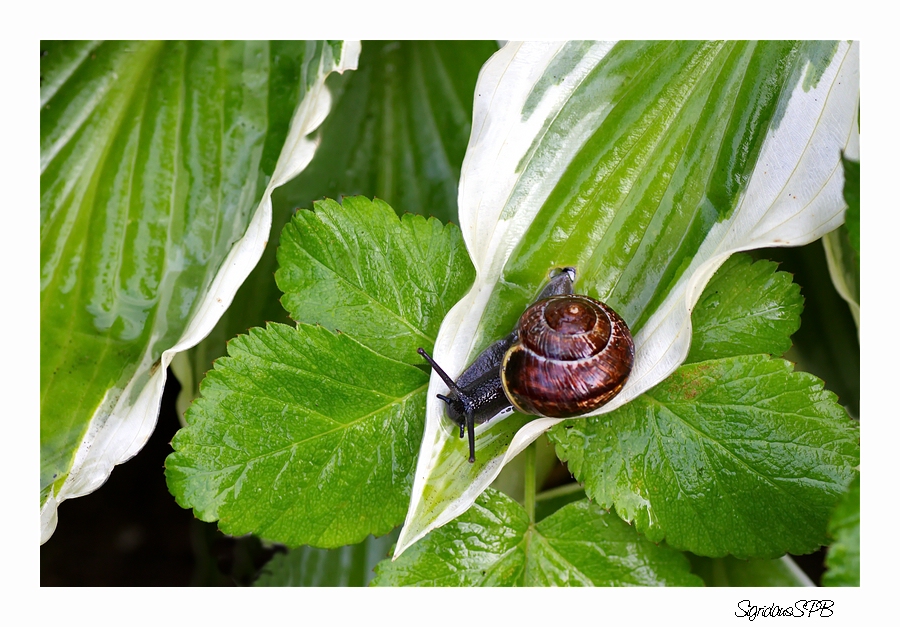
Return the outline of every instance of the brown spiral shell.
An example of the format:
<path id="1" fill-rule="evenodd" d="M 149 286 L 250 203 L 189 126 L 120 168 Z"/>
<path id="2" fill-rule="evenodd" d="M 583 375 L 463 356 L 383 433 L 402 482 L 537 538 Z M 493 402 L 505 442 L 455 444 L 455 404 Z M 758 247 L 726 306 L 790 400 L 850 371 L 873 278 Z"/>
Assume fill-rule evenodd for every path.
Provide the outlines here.
<path id="1" fill-rule="evenodd" d="M 611 400 L 623 387 L 632 369 L 634 358 L 634 345 L 630 331 L 622 318 L 604 303 L 583 295 L 561 295 L 538 301 L 529 307 L 520 318 L 517 328 L 519 340 L 506 352 L 501 369 L 503 389 L 515 408 L 523 413 L 552 417 L 570 417 L 591 412 Z"/>

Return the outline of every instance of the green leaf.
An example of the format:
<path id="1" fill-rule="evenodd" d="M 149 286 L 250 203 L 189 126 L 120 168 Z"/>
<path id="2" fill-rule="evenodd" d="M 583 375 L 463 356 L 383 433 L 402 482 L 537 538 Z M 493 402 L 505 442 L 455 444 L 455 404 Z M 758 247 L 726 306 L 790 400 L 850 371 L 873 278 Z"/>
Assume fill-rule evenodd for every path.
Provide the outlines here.
<path id="1" fill-rule="evenodd" d="M 815 585 L 788 555 L 777 559 L 756 559 L 742 560 L 729 556 L 721 558 L 708 558 L 690 555 L 693 572 L 702 577 L 707 586 L 726 587 L 800 587 Z"/>
<path id="2" fill-rule="evenodd" d="M 524 502 L 526 488 L 523 479 L 529 471 L 525 455 L 521 455 L 506 466 L 494 482 L 491 487 L 500 491 L 519 502 Z M 535 442 L 535 460 L 533 472 L 536 486 L 543 486 L 554 471 L 561 468 L 553 445 L 544 437 Z M 537 515 L 537 521 L 548 515 L 563 505 L 584 496 L 583 492 L 579 497 L 572 497 L 565 501 L 555 501 L 551 503 L 544 503 L 545 507 L 541 509 L 542 515 Z M 538 493 L 538 506 L 542 505 L 540 498 L 543 493 Z"/>
<path id="3" fill-rule="evenodd" d="M 745 354 L 764 353 L 780 356 L 791 347 L 791 335 L 799 328 L 803 301 L 799 286 L 792 282 L 792 276 L 785 272 L 776 272 L 777 264 L 766 261 L 753 262 L 747 254 L 737 254 L 727 260 L 707 285 L 692 313 L 693 338 L 686 362 L 690 363 Z"/>
<path id="4" fill-rule="evenodd" d="M 555 267 L 570 265 L 578 268 L 576 290 L 607 302 L 622 315 L 635 334 L 635 368 L 620 395 L 594 413 L 612 412 L 660 383 L 682 363 L 689 352 L 691 312 L 707 281 L 732 253 L 765 246 L 804 245 L 839 225 L 843 218 L 839 154 L 858 155 L 859 45 L 846 42 L 628 42 L 511 42 L 491 58 L 480 73 L 470 143 L 460 180 L 460 225 L 477 273 L 474 286 L 448 315 L 435 342 L 434 357 L 451 376 L 457 376 L 490 343 L 506 335 Z M 558 420 L 514 416 L 484 424 L 475 434 L 484 446 L 473 467 L 467 464 L 437 394 L 447 392 L 443 383 L 434 376 L 428 395 L 426 428 L 407 520 L 397 546 L 400 553 L 430 530 L 463 513 L 512 458 Z"/>
<path id="5" fill-rule="evenodd" d="M 488 489 L 477 500 L 475 506 L 451 523 L 431 533 L 393 562 L 386 561 L 377 566 L 373 585 L 390 586 L 405 585 L 428 586 L 600 586 L 701 585 L 699 579 L 689 573 L 689 562 L 683 555 L 667 547 L 659 546 L 636 534 L 633 529 L 613 515 L 584 500 L 569 504 L 536 525 L 531 525 L 523 507 L 496 490 Z"/>
<path id="6" fill-rule="evenodd" d="M 848 233 L 850 244 L 858 255 L 861 251 L 860 232 L 860 161 L 849 159 L 842 155 L 842 161 L 844 173 L 844 183 L 843 196 L 848 206 L 845 221 L 845 227 Z"/>
<path id="7" fill-rule="evenodd" d="M 584 482 L 587 495 L 603 507 L 615 507 L 618 514 L 655 542 L 665 539 L 671 546 L 701 555 L 774 558 L 787 552 L 798 554 L 812 552 L 825 542 L 826 522 L 837 498 L 851 479 L 859 460 L 859 433 L 856 425 L 818 379 L 805 373 L 793 372 L 789 362 L 764 356 L 741 356 L 683 366 L 656 388 L 611 414 L 580 420 L 569 420 L 549 432 L 559 454 L 579 481 Z"/>
<path id="8" fill-rule="evenodd" d="M 859 191 L 860 163 L 842 156 L 843 169 L 845 177 L 843 195 L 847 203 L 846 220 L 844 226 L 829 233 L 823 238 L 829 271 L 836 290 L 848 304 L 858 329 L 860 316 L 860 216 Z"/>
<path id="9" fill-rule="evenodd" d="M 323 549 L 305 546 L 275 555 L 263 568 L 254 585 L 261 587 L 300 587 L 367 586 L 373 578 L 375 565 L 387 556 L 399 533 L 399 528 L 393 532 L 379 538 L 369 536 L 361 543 L 333 549 Z"/>
<path id="10" fill-rule="evenodd" d="M 586 497 L 583 487 L 576 483 L 570 483 L 559 487 L 536 494 L 535 511 L 535 520 L 540 521 L 558 510 L 563 506 Z"/>
<path id="11" fill-rule="evenodd" d="M 471 285 L 475 274 L 458 229 L 452 225 L 443 226 L 438 220 L 407 214 L 400 221 L 386 202 L 358 197 L 344 197 L 342 206 L 331 200 L 316 202 L 314 211 L 299 211 L 284 229 L 278 255 L 280 267 L 275 276 L 278 286 L 285 293 L 281 301 L 294 320 L 349 332 L 355 339 L 381 355 L 420 366 L 424 360 L 415 352 L 419 346 L 431 349 L 443 316 Z"/>
<path id="12" fill-rule="evenodd" d="M 205 521 L 219 520 L 220 530 L 233 536 L 248 533 L 291 546 L 308 545 L 330 548 L 361 541 L 367 534 L 384 535 L 403 520 L 422 422 L 426 375 L 419 369 L 378 355 L 341 333 L 336 335 L 321 327 L 272 324 L 265 329 L 255 329 L 229 343 L 229 357 L 218 360 L 201 385 L 201 395 L 186 414 L 187 427 L 178 432 L 172 443 L 174 451 L 165 461 L 168 486 L 181 506 L 193 508 L 196 516 Z"/>
<path id="13" fill-rule="evenodd" d="M 852 417 L 859 417 L 860 391 L 860 347 L 858 330 L 850 310 L 838 294 L 828 273 L 825 248 L 820 241 L 796 248 L 771 248 L 753 252 L 755 256 L 775 260 L 781 269 L 791 273 L 796 283 L 803 287 L 804 309 L 801 328 L 792 336 L 793 346 L 783 357 L 795 364 L 796 369 L 812 374 L 824 381 L 827 389 L 835 392 Z"/>
<path id="14" fill-rule="evenodd" d="M 363 299 L 356 302 L 336 301 L 327 323 L 339 323 L 348 333 L 303 323 L 295 328 L 275 323 L 230 342 L 229 358 L 218 361 L 201 386 L 201 395 L 187 413 L 187 426 L 173 440 L 174 453 L 167 460 L 167 481 L 178 502 L 206 521 L 219 520 L 221 530 L 233 534 L 249 533 L 292 546 L 304 544 L 328 548 L 361 541 L 367 534 L 382 535 L 400 523 L 411 484 L 412 470 L 422 428 L 426 374 L 418 361 L 413 365 L 365 346 L 352 336 L 375 314 L 359 304 L 403 303 L 391 314 L 406 330 L 422 322 L 422 310 L 438 321 L 465 288 L 466 262 L 456 227 L 412 215 L 400 219 L 384 202 L 346 197 L 344 206 L 331 202 L 320 203 L 316 212 L 301 211 L 286 229 L 278 281 L 289 290 L 314 290 L 317 283 L 302 271 L 324 258 L 337 273 L 326 268 L 320 279 L 334 282 L 329 289 Z M 340 273 L 353 268 L 354 289 L 347 290 Z M 401 338 L 396 345 L 380 344 L 380 348 L 409 344 Z"/>
<path id="15" fill-rule="evenodd" d="M 498 49 L 495 41 L 365 41 L 362 47 L 357 71 L 330 75 L 326 84 L 334 96 L 333 109 L 319 130 L 319 148 L 307 169 L 273 194 L 273 233 L 279 233 L 298 208 L 311 208 L 315 200 L 361 194 L 386 200 L 399 213 L 410 212 L 458 223 L 457 206 L 459 174 L 471 128 L 472 105 L 476 79 L 483 62 Z M 272 236 L 261 260 L 234 298 L 243 306 L 229 309 L 207 339 L 191 350 L 176 373 L 183 387 L 177 403 L 183 412 L 197 393 L 197 384 L 216 358 L 225 353 L 225 341 L 267 321 L 290 322 L 278 300 L 282 296 L 273 278 L 277 267 L 275 250 L 280 238 Z"/>
<path id="16" fill-rule="evenodd" d="M 482 66 L 498 48 L 494 41 L 363 41 L 358 70 L 328 80 L 335 85 L 335 108 L 320 128 L 321 145 L 308 169 L 280 191 L 290 208 L 309 207 L 314 200 L 360 194 L 385 200 L 399 213 L 409 212 L 435 217 L 444 222 L 458 222 L 457 200 L 460 172 L 472 128 L 472 106 L 478 74 Z"/>
<path id="17" fill-rule="evenodd" d="M 825 561 L 827 570 L 823 576 L 822 584 L 828 586 L 860 586 L 860 477 L 857 475 L 837 505 L 828 526 L 829 535 L 834 538 L 834 542 L 830 547 Z"/>
<path id="18" fill-rule="evenodd" d="M 41 69 L 41 533 L 44 542 L 55 529 L 58 502 L 94 491 L 117 465 L 138 453 L 154 428 L 166 371 L 175 354 L 197 343 L 210 331 L 263 251 L 271 218 L 270 192 L 307 165 L 316 145 L 305 138 L 326 116 L 330 100 L 323 85 L 326 74 L 354 67 L 359 46 L 335 42 L 42 42 Z"/>

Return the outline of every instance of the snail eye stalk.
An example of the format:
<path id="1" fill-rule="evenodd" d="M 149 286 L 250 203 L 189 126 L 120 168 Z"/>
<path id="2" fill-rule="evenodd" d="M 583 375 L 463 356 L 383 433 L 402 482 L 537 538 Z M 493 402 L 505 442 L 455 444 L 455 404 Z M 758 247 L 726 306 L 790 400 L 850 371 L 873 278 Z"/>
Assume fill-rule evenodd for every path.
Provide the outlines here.
<path id="1" fill-rule="evenodd" d="M 460 429 L 460 439 L 468 430 L 470 462 L 474 462 L 475 441 L 474 424 L 487 422 L 496 416 L 506 415 L 514 410 L 527 415 L 564 418 L 587 414 L 606 404 L 623 389 L 634 365 L 635 349 L 631 333 L 622 317 L 606 304 L 588 296 L 574 293 L 575 267 L 567 266 L 550 270 L 550 282 L 541 290 L 536 301 L 526 309 L 509 335 L 496 341 L 482 351 L 454 382 L 421 347 L 418 352 L 447 385 L 451 394 L 436 396 L 447 404 L 447 415 Z"/>
<path id="2" fill-rule="evenodd" d="M 441 394 L 437 394 L 436 397 L 443 401 L 448 405 L 452 404 L 452 400 L 448 397 Z M 459 436 L 461 440 L 465 435 L 465 425 L 460 423 L 460 434 Z"/>

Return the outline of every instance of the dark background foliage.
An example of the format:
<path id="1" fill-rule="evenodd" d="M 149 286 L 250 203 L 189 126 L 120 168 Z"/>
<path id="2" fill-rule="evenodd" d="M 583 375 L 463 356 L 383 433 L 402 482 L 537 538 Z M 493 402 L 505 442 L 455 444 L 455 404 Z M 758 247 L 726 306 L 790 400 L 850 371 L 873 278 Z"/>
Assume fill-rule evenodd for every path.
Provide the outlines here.
<path id="1" fill-rule="evenodd" d="M 167 489 L 163 469 L 164 460 L 171 451 L 170 441 L 180 426 L 174 404 L 180 385 L 170 371 L 157 427 L 146 446 L 135 458 L 116 468 L 106 483 L 90 496 L 65 502 L 60 509 L 65 521 L 40 549 L 40 581 L 42 586 L 217 586 L 248 585 L 256 578 L 258 570 L 279 549 L 263 547 L 256 537 L 231 538 L 218 531 L 216 525 L 195 520 L 191 511 L 180 508 Z"/>

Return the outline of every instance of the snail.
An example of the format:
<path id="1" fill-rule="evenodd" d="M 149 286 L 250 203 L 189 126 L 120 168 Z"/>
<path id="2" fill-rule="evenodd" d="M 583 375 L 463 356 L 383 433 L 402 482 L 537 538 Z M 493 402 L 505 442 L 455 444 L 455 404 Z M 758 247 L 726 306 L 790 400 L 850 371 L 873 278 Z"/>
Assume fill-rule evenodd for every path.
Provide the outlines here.
<path id="1" fill-rule="evenodd" d="M 447 406 L 448 417 L 460 428 L 460 439 L 468 429 L 470 463 L 475 461 L 474 426 L 514 411 L 532 415 L 563 418 L 586 414 L 604 405 L 621 391 L 632 369 L 634 358 L 634 343 L 628 326 L 618 314 L 604 303 L 584 295 L 574 294 L 575 267 L 564 267 L 551 272 L 551 279 L 533 304 L 527 308 L 510 334 L 486 348 L 455 381 L 445 373 L 429 354 L 420 347 L 418 351 L 450 389 L 449 395 L 437 395 Z"/>

